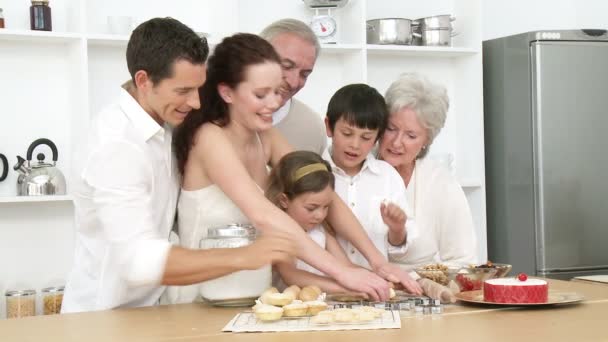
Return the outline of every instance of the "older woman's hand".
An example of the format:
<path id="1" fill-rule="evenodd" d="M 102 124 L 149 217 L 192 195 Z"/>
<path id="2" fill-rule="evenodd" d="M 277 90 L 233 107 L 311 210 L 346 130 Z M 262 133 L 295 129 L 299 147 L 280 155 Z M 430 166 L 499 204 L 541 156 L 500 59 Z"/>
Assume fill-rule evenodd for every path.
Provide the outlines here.
<path id="1" fill-rule="evenodd" d="M 374 268 L 375 273 L 387 280 L 394 283 L 401 283 L 407 292 L 418 295 L 422 295 L 423 293 L 422 289 L 418 283 L 404 270 L 398 266 L 390 263 L 386 262 Z"/>
<path id="2" fill-rule="evenodd" d="M 382 203 L 380 207 L 380 211 L 383 222 L 388 226 L 388 237 L 389 243 L 395 246 L 401 245 L 406 242 L 406 231 L 405 226 L 407 217 L 404 211 L 398 206 L 392 203 Z"/>

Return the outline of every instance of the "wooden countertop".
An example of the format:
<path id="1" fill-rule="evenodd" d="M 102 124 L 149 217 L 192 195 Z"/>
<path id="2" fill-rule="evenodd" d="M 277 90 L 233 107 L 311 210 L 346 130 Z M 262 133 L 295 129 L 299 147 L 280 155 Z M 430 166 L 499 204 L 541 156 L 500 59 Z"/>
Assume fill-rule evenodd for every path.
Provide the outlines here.
<path id="1" fill-rule="evenodd" d="M 451 340 L 476 341 L 526 341 L 530 340 L 545 341 L 608 341 L 608 330 L 606 324 L 608 313 L 608 288 L 604 285 L 548 280 L 553 291 L 576 292 L 586 297 L 581 304 L 525 308 L 515 307 L 456 305 L 446 307 L 446 312 L 437 319 L 404 317 L 400 329 L 322 332 L 266 333 L 224 333 L 220 331 L 240 309 L 217 308 L 199 304 L 170 305 L 145 308 L 129 309 L 0 320 L 0 337 L 2 341 L 188 341 L 301 341 L 368 340 L 376 339 L 384 341 L 447 341 Z"/>

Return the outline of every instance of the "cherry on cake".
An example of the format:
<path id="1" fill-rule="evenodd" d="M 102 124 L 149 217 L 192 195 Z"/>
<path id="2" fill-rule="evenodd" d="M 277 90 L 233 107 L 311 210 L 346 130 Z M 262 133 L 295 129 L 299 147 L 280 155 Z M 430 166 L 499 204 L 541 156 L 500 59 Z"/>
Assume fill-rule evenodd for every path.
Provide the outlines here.
<path id="1" fill-rule="evenodd" d="M 489 302 L 519 304 L 525 304 L 546 303 L 548 299 L 548 284 L 545 280 L 539 279 L 526 279 L 523 281 L 517 278 L 497 278 L 484 281 L 483 289 L 484 301 Z"/>

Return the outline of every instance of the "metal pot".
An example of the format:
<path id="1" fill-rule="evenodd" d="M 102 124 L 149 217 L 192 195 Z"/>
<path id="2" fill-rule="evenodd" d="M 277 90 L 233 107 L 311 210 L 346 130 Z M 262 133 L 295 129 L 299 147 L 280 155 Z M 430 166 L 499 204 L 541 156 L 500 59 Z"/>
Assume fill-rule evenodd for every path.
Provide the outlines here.
<path id="1" fill-rule="evenodd" d="M 366 30 L 367 44 L 386 44 L 407 45 L 411 44 L 413 32 L 412 31 L 412 20 L 403 18 L 384 18 L 380 19 L 367 20 Z"/>
<path id="2" fill-rule="evenodd" d="M 21 196 L 60 195 L 66 195 L 66 183 L 65 178 L 61 171 L 55 166 L 58 158 L 58 153 L 56 145 L 50 140 L 45 138 L 41 138 L 34 141 L 29 147 L 26 154 L 27 159 L 17 156 L 18 163 L 12 168 L 20 174 L 17 181 L 17 194 Z M 44 162 L 45 156 L 41 153 L 37 154 L 38 164 L 31 165 L 32 156 L 35 148 L 40 145 L 48 145 L 52 151 L 53 164 Z"/>
<path id="3" fill-rule="evenodd" d="M 8 161 L 5 155 L 4 155 L 0 153 L 0 161 L 2 164 L 2 172 L 0 175 L 0 182 L 5 180 L 8 175 Z"/>
<path id="4" fill-rule="evenodd" d="M 451 38 L 457 34 L 452 32 L 452 29 L 426 29 L 421 32 L 422 36 L 422 45 L 429 46 L 451 46 Z"/>
<path id="5" fill-rule="evenodd" d="M 414 21 L 414 25 L 420 26 L 420 30 L 433 29 L 451 29 L 452 27 L 451 22 L 455 20 L 456 18 L 449 15 L 436 15 L 438 16 L 433 16 L 417 19 Z"/>

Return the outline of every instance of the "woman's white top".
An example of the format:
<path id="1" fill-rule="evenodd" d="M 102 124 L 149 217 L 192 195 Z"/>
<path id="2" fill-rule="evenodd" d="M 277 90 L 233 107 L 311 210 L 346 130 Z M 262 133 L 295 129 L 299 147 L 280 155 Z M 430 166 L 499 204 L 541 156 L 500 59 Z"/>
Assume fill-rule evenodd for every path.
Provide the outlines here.
<path id="1" fill-rule="evenodd" d="M 471 212 L 465 195 L 460 185 L 452 174 L 440 163 L 430 158 L 425 158 L 417 160 L 410 182 L 406 185 L 408 202 L 413 210 L 411 216 L 416 222 L 417 235 L 415 240 L 408 243 L 408 247 L 406 253 L 400 256 L 390 258 L 392 262 L 402 264 L 404 268 L 409 270 L 422 265 L 439 262 L 449 265 L 463 265 L 477 263 L 477 241 Z"/>
<path id="2" fill-rule="evenodd" d="M 207 236 L 207 229 L 225 226 L 233 223 L 242 224 L 248 224 L 249 220 L 234 203 L 217 185 L 213 184 L 202 189 L 190 191 L 182 189 L 178 203 L 178 225 L 179 245 L 186 248 L 199 249 L 201 240 Z M 243 283 L 233 284 L 242 276 L 242 272 L 257 272 L 256 271 L 242 271 L 226 276 L 199 284 L 184 286 L 170 286 L 162 302 L 175 303 L 189 303 L 199 299 L 199 294 L 202 290 L 206 299 L 222 299 L 218 297 L 232 296 L 241 297 L 247 292 L 256 292 L 255 284 L 249 283 L 245 287 Z M 267 282 L 261 292 L 270 286 L 271 278 L 270 266 L 265 266 L 262 273 L 267 274 Z M 222 293 L 215 293 L 218 287 L 222 287 Z"/>

